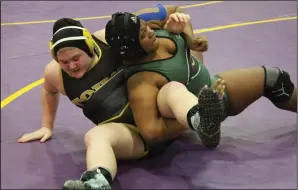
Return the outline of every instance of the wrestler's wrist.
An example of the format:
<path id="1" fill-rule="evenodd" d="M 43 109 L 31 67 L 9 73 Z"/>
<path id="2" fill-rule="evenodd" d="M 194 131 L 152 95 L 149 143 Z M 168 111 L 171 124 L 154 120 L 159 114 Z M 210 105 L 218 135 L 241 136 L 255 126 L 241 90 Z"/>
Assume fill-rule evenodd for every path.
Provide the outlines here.
<path id="1" fill-rule="evenodd" d="M 52 123 L 48 123 L 44 122 L 43 124 L 42 122 L 42 127 L 49 128 L 47 129 L 53 130 L 54 125 Z"/>

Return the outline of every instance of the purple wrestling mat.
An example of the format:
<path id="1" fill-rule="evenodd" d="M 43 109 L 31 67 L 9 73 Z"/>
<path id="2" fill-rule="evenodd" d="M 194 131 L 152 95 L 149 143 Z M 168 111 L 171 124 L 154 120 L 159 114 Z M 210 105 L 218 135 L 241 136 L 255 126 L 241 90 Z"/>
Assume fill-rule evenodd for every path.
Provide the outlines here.
<path id="1" fill-rule="evenodd" d="M 38 142 L 19 144 L 15 141 L 20 135 L 38 129 L 41 123 L 40 86 L 41 81 L 34 82 L 42 77 L 44 67 L 50 60 L 48 49 L 48 41 L 51 36 L 53 20 L 62 17 L 88 18 L 81 22 L 92 32 L 104 27 L 107 20 L 105 16 L 95 19 L 89 17 L 104 16 L 119 11 L 135 11 L 141 8 L 154 6 L 156 2 L 16 2 L 1 2 L 1 140 L 1 185 L 2 189 L 22 188 L 47 189 L 60 188 L 65 180 L 78 178 L 85 169 L 85 152 L 82 135 L 94 125 L 73 105 L 64 96 L 61 100 L 56 119 L 53 139 L 43 144 Z M 171 145 L 165 153 L 157 157 L 136 162 L 120 162 L 114 187 L 121 189 L 136 189 L 140 188 L 169 189 L 219 188 L 224 189 L 249 188 L 280 188 L 293 189 L 297 188 L 297 164 L 296 160 L 297 140 L 296 114 L 276 109 L 266 98 L 262 98 L 237 116 L 228 118 L 222 125 L 222 144 L 215 150 L 204 150 L 195 134 L 188 133 Z M 264 65 L 281 67 L 289 72 L 293 81 L 297 81 L 297 2 L 218 2 L 211 4 L 202 1 L 180 2 L 168 2 L 164 4 L 176 4 L 184 6 L 186 12 L 190 14 L 195 30 L 235 24 L 233 28 L 218 28 L 204 34 L 209 38 L 209 49 L 204 58 L 205 63 L 212 74 L 226 70 Z M 239 26 L 239 23 L 266 20 L 266 22 L 256 22 L 246 26 Z M 17 94 L 11 95 L 31 83 L 33 84 Z M 30 21 L 48 21 L 42 23 Z"/>

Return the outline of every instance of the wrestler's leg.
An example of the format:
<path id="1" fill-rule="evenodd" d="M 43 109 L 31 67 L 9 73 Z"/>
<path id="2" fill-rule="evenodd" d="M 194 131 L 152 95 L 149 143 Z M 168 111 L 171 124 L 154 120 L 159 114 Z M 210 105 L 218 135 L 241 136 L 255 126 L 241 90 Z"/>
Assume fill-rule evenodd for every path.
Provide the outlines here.
<path id="1" fill-rule="evenodd" d="M 232 116 L 239 114 L 254 102 L 263 96 L 268 98 L 274 105 L 281 109 L 290 111 L 297 112 L 297 88 L 295 88 L 287 72 L 282 70 L 278 68 L 262 67 L 257 67 L 255 68 L 239 69 L 223 72 L 218 74 L 219 77 L 226 81 L 226 89 L 228 98 L 229 106 L 229 115 Z"/>
<path id="2" fill-rule="evenodd" d="M 176 82 L 171 82 L 162 87 L 158 95 L 157 101 L 159 110 L 161 114 L 165 117 L 176 118 L 179 123 L 196 131 L 199 135 L 203 144 L 207 147 L 212 148 L 216 147 L 219 143 L 220 139 L 220 126 L 222 114 L 223 110 L 221 101 L 221 97 L 224 90 L 224 84 L 219 81 L 215 86 L 216 91 L 214 91 L 210 88 L 203 88 L 200 92 L 198 97 L 195 96 L 190 92 L 187 89 L 183 84 Z"/>
<path id="3" fill-rule="evenodd" d="M 139 135 L 136 127 L 127 124 L 117 123 L 108 123 L 93 128 L 85 134 L 86 155 L 86 159 L 87 171 L 82 174 L 81 180 L 70 180 L 64 183 L 64 187 L 68 189 L 79 188 L 86 188 L 89 186 L 94 187 L 109 188 L 117 172 L 117 159 L 136 159 L 141 157 L 145 155 L 148 150 L 145 145 L 143 141 Z"/>

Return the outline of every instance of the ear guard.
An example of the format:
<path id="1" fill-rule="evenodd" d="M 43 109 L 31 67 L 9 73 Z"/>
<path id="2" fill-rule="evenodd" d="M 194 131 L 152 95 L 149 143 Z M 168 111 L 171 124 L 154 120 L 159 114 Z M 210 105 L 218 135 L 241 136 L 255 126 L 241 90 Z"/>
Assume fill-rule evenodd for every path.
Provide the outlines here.
<path id="1" fill-rule="evenodd" d="M 49 43 L 50 53 L 53 59 L 57 61 L 54 52 L 54 48 L 59 44 L 66 41 L 81 40 L 85 40 L 85 42 L 90 52 L 93 56 L 98 54 L 99 58 L 101 54 L 101 50 L 99 47 L 95 42 L 92 37 L 92 36 L 89 31 L 85 28 L 80 27 L 76 26 L 69 26 L 61 28 L 58 31 L 57 30 L 53 36 L 62 30 L 73 28 L 71 29 L 77 29 L 82 30 L 82 36 L 78 36 L 70 37 L 63 38 L 54 43 L 52 42 L 53 38 L 51 39 Z"/>

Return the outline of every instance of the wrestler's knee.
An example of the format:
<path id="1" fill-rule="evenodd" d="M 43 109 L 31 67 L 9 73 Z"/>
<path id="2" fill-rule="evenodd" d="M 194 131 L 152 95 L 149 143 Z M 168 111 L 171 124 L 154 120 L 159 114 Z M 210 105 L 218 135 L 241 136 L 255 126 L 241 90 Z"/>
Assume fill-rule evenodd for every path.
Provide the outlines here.
<path id="1" fill-rule="evenodd" d="M 177 95 L 179 96 L 179 94 L 184 92 L 188 90 L 187 89 L 184 84 L 175 81 L 171 81 L 162 87 L 160 91 L 159 96 L 166 96 L 166 99 L 169 101 L 176 101 Z"/>
<path id="2" fill-rule="evenodd" d="M 185 88 L 183 84 L 176 82 L 169 82 L 169 83 L 162 87 L 160 90 L 158 94 L 157 101 L 158 108 L 160 112 L 163 117 L 174 118 L 175 118 L 171 108 L 170 108 L 172 103 L 176 101 L 177 101 L 177 93 L 179 90 L 180 89 Z"/>
<path id="3" fill-rule="evenodd" d="M 113 141 L 113 128 L 108 128 L 108 125 L 113 125 L 113 123 L 107 123 L 109 124 L 105 124 L 98 126 L 96 126 L 91 129 L 85 134 L 84 139 L 84 141 L 87 148 L 90 144 L 95 143 L 103 142 L 103 141 L 107 143 L 113 144 L 112 139 Z"/>
<path id="4" fill-rule="evenodd" d="M 285 71 L 279 68 L 271 68 L 263 66 L 264 71 L 265 75 L 264 90 L 264 96 L 274 103 L 274 104 L 279 103 L 281 103 L 289 101 L 292 96 L 295 87 L 292 81 L 291 80 L 290 75 Z"/>

